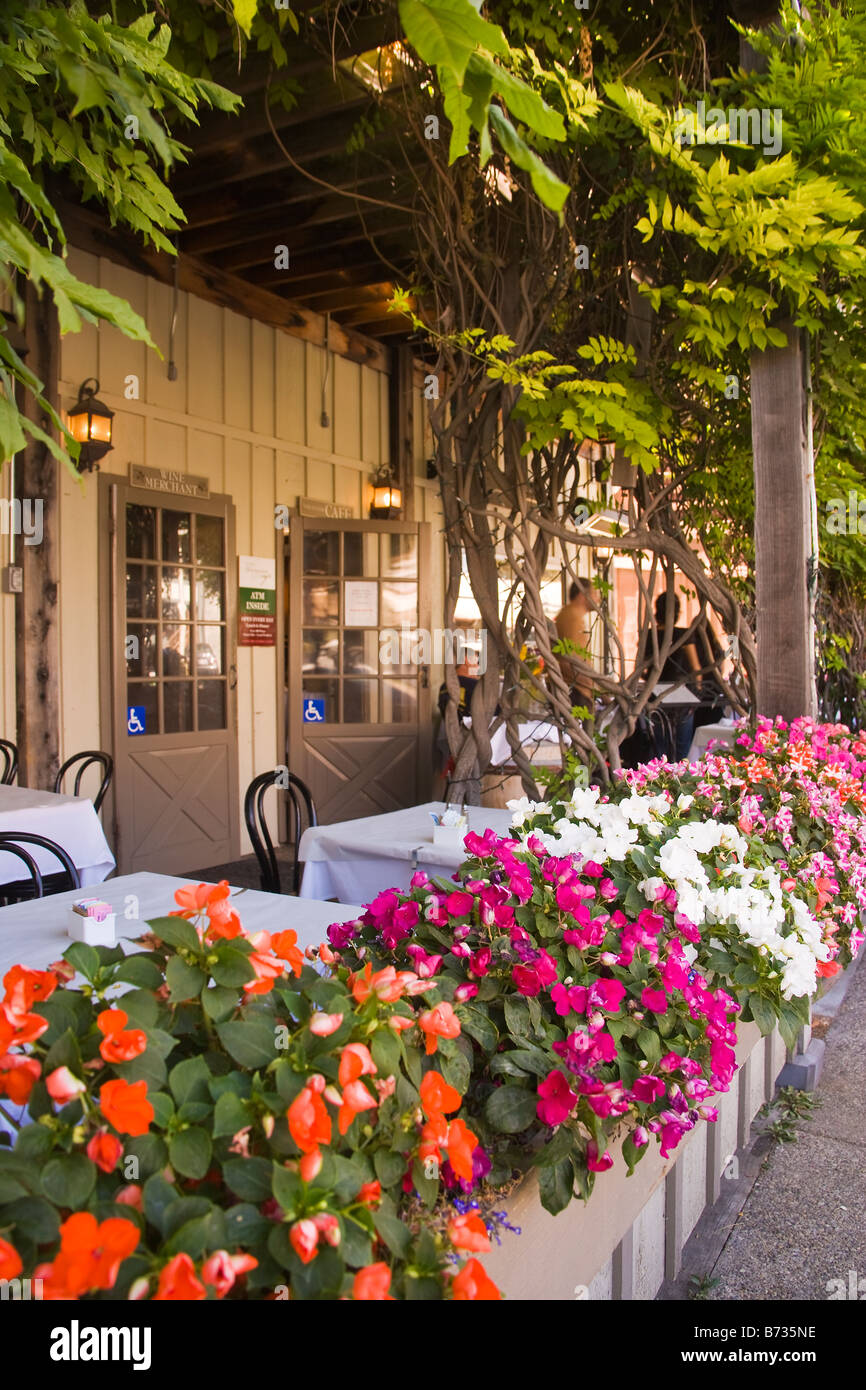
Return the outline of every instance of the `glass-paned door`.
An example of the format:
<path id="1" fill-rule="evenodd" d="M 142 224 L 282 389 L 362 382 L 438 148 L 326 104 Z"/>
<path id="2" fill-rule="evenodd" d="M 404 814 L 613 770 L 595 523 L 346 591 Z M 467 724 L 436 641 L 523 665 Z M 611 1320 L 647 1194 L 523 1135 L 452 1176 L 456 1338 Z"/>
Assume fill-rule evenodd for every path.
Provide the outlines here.
<path id="1" fill-rule="evenodd" d="M 411 523 L 379 522 L 329 522 L 296 517 L 291 530 L 288 639 L 289 745 L 306 769 L 323 820 L 347 819 L 414 803 L 423 793 L 429 777 L 430 708 L 428 650 L 418 638 L 428 627 L 429 527 Z"/>
<path id="2" fill-rule="evenodd" d="M 235 650 L 236 565 L 233 506 L 227 499 L 188 500 L 113 483 L 114 552 L 113 691 L 119 862 L 123 871 L 191 872 L 232 859 L 239 853 Z"/>

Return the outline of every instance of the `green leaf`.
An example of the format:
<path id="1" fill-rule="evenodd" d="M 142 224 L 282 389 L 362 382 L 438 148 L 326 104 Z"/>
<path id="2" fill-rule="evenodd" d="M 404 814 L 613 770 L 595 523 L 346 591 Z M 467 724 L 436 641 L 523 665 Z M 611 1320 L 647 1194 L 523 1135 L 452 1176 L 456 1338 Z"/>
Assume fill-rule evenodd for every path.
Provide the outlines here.
<path id="1" fill-rule="evenodd" d="M 294 1214 L 298 1207 L 304 1188 L 303 1184 L 298 1174 L 275 1162 L 273 1166 L 272 1183 L 273 1196 L 287 1214 Z"/>
<path id="2" fill-rule="evenodd" d="M 141 1179 L 145 1179 L 163 1169 L 166 1165 L 168 1158 L 167 1146 L 160 1136 L 150 1133 L 127 1140 L 125 1146 L 125 1156 L 137 1157 Z"/>
<path id="3" fill-rule="evenodd" d="M 213 1022 L 220 1023 L 226 1021 L 234 1011 L 238 1004 L 238 994 L 236 989 L 230 989 L 217 986 L 203 988 L 201 992 L 201 1000 L 204 1011 Z"/>
<path id="4" fill-rule="evenodd" d="M 777 1014 L 771 1002 L 761 994 L 751 993 L 748 997 L 748 1001 L 753 1017 L 761 1032 L 765 1036 L 772 1032 L 777 1022 Z"/>
<path id="5" fill-rule="evenodd" d="M 497 105 L 491 104 L 490 109 L 490 121 L 506 153 L 516 166 L 529 173 L 533 188 L 540 201 L 557 213 L 561 211 L 570 192 L 570 187 L 551 172 L 535 152 L 521 138 L 512 124 Z"/>
<path id="6" fill-rule="evenodd" d="M 371 1054 L 381 1076 L 395 1075 L 399 1071 L 402 1058 L 402 1051 L 400 1043 L 394 1032 L 389 1028 L 378 1028 L 373 1035 L 370 1047 Z"/>
<path id="7" fill-rule="evenodd" d="M 211 975 L 217 984 L 224 987 L 237 989 L 250 980 L 255 979 L 255 971 L 249 960 L 249 954 L 223 941 L 218 948 L 219 961 L 211 967 Z"/>
<path id="8" fill-rule="evenodd" d="M 31 1240 L 37 1245 L 48 1245 L 54 1243 L 59 1237 L 60 1216 L 50 1202 L 41 1197 L 25 1197 L 0 1208 L 0 1229 L 9 1229 Z"/>
<path id="9" fill-rule="evenodd" d="M 392 1209 L 387 1209 L 384 1200 L 379 1209 L 373 1213 L 373 1221 L 378 1235 L 392 1253 L 400 1259 L 405 1255 L 411 1243 L 411 1233 L 408 1227 L 400 1221 Z"/>
<path id="10" fill-rule="evenodd" d="M 500 1132 L 512 1134 L 522 1132 L 536 1119 L 537 1097 L 535 1093 L 515 1085 L 504 1085 L 493 1092 L 488 1098 L 484 1108 L 485 1117 L 491 1126 Z"/>
<path id="11" fill-rule="evenodd" d="M 559 1126 L 551 1139 L 533 1158 L 533 1165 L 537 1167 L 545 1167 L 556 1164 L 570 1155 L 575 1146 L 575 1137 L 572 1131 L 566 1124 Z"/>
<path id="12" fill-rule="evenodd" d="M 552 1165 L 539 1167 L 538 1174 L 539 1193 L 542 1206 L 551 1214 L 556 1215 L 567 1207 L 573 1195 L 573 1170 L 570 1158 L 565 1158 Z"/>
<path id="13" fill-rule="evenodd" d="M 148 920 L 148 925 L 158 939 L 169 945 L 179 948 L 188 950 L 198 956 L 202 954 L 202 947 L 196 931 L 191 924 L 181 917 L 162 917 Z"/>
<path id="14" fill-rule="evenodd" d="M 254 1202 L 263 1202 L 272 1195 L 272 1177 L 273 1165 L 269 1160 L 257 1157 L 244 1158 L 240 1157 L 226 1160 L 223 1166 L 224 1179 L 230 1190 L 245 1201 Z"/>
<path id="15" fill-rule="evenodd" d="M 95 948 L 82 942 L 75 942 L 63 952 L 63 956 L 88 982 L 92 983 L 100 967 L 99 957 Z"/>
<path id="16" fill-rule="evenodd" d="M 199 1180 L 205 1176 L 210 1165 L 212 1150 L 211 1138 L 206 1131 L 198 1126 L 180 1131 L 170 1137 L 168 1146 L 170 1163 L 175 1169 L 186 1177 Z"/>
<path id="17" fill-rule="evenodd" d="M 171 1096 L 166 1092 L 161 1090 L 155 1091 L 148 1091 L 148 1098 L 154 1110 L 154 1117 L 156 1125 L 161 1129 L 166 1129 L 175 1113 L 175 1107 Z"/>
<path id="18" fill-rule="evenodd" d="M 169 1085 L 178 1107 L 190 1100 L 208 1101 L 210 1098 L 209 1083 L 211 1076 L 208 1066 L 200 1055 L 180 1062 L 173 1067 L 169 1076 Z"/>
<path id="19" fill-rule="evenodd" d="M 218 1097 L 215 1108 L 213 1124 L 213 1134 L 215 1138 L 226 1135 L 232 1135 L 249 1125 L 250 1121 L 245 1107 L 241 1099 L 233 1091 L 226 1091 Z"/>
<path id="20" fill-rule="evenodd" d="M 242 1020 L 228 1022 L 217 1027 L 217 1033 L 223 1045 L 236 1063 L 243 1067 L 253 1069 L 264 1067 L 276 1059 L 276 1037 L 273 1023 L 260 1018 L 247 1018 Z"/>
<path id="21" fill-rule="evenodd" d="M 43 1075 L 47 1076 L 55 1069 L 64 1066 L 68 1067 L 77 1077 L 81 1075 L 81 1057 L 77 1038 L 71 1029 L 66 1029 L 48 1051 L 43 1064 Z"/>
<path id="22" fill-rule="evenodd" d="M 185 1252 L 196 1260 L 207 1252 L 223 1248 L 226 1240 L 226 1226 L 224 1213 L 214 1206 L 208 1214 L 188 1221 L 177 1230 L 166 1243 L 165 1252 L 169 1255 Z"/>
<path id="23" fill-rule="evenodd" d="M 155 1173 L 143 1184 L 142 1195 L 144 1210 L 148 1221 L 165 1236 L 165 1216 L 170 1207 L 178 1201 L 180 1193 L 177 1186 L 167 1181 L 161 1173 Z"/>
<path id="24" fill-rule="evenodd" d="M 407 1166 L 404 1156 L 389 1149 L 378 1149 L 373 1156 L 373 1162 L 377 1177 L 383 1189 L 390 1188 L 398 1183 L 402 1178 Z"/>
<path id="25" fill-rule="evenodd" d="M 115 982 L 126 982 L 134 985 L 138 988 L 146 990 L 156 990 L 163 984 L 162 972 L 154 960 L 145 955 L 139 954 L 130 954 L 116 970 L 114 976 Z M 125 996 L 122 1007 L 126 1008 Z"/>
<path id="26" fill-rule="evenodd" d="M 258 0 L 231 0 L 233 14 L 236 21 L 248 38 L 251 34 L 252 24 L 257 12 Z"/>
<path id="27" fill-rule="evenodd" d="M 635 1039 L 644 1057 L 652 1066 L 661 1059 L 661 1041 L 657 1032 L 649 1028 L 641 1028 L 638 1032 Z"/>
<path id="28" fill-rule="evenodd" d="M 527 1001 L 521 996 L 506 995 L 504 1001 L 504 1013 L 506 1026 L 513 1037 L 530 1037 L 533 1031 Z"/>
<path id="29" fill-rule="evenodd" d="M 206 980 L 203 970 L 189 964 L 179 956 L 175 955 L 168 960 L 165 978 L 169 989 L 171 1002 L 175 1003 L 190 999 L 199 994 Z"/>

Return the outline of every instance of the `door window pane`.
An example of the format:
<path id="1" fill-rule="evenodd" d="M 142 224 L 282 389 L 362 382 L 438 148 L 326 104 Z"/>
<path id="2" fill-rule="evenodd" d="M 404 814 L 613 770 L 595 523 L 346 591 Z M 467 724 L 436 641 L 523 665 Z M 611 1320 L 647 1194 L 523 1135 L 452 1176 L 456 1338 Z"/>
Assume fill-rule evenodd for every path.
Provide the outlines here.
<path id="1" fill-rule="evenodd" d="M 144 707 L 145 712 L 143 721 L 139 715 L 139 721 L 144 723 L 144 731 L 147 735 L 159 733 L 158 698 L 158 687 L 156 682 L 129 682 L 127 686 L 127 703 L 129 707 Z"/>
<path id="2" fill-rule="evenodd" d="M 302 672 L 314 674 L 337 674 L 339 670 L 339 632 L 335 629 L 305 629 L 303 635 Z"/>
<path id="3" fill-rule="evenodd" d="M 157 676 L 157 631 L 156 626 L 130 625 L 126 638 L 125 651 L 127 666 L 127 676 L 132 677 Z"/>
<path id="4" fill-rule="evenodd" d="M 196 515 L 195 520 L 195 533 L 196 539 L 195 556 L 196 564 L 219 567 L 224 565 L 224 524 L 222 518 L 202 515 Z"/>
<path id="5" fill-rule="evenodd" d="M 191 731 L 193 727 L 192 681 L 165 681 L 163 685 L 164 733 L 168 734 Z"/>
<path id="6" fill-rule="evenodd" d="M 414 675 L 421 664 L 430 664 L 436 659 L 431 655 L 429 635 L 422 636 L 416 628 L 406 626 L 397 630 L 383 631 L 380 636 L 379 659 L 382 671 L 390 675 Z"/>
<path id="7" fill-rule="evenodd" d="M 306 531 L 304 535 L 303 548 L 303 569 L 305 574 L 318 575 L 337 575 L 339 571 L 339 531 Z"/>
<path id="8" fill-rule="evenodd" d="M 197 570 L 195 583 L 196 601 L 196 617 L 201 622 L 220 620 L 225 617 L 224 594 L 224 574 L 217 570 Z"/>
<path id="9" fill-rule="evenodd" d="M 204 731 L 226 728 L 226 682 L 222 680 L 203 680 L 198 682 L 197 694 L 198 702 L 198 729 Z"/>
<path id="10" fill-rule="evenodd" d="M 411 627 L 417 624 L 417 584 L 413 583 L 387 581 L 382 583 L 381 606 L 381 626 L 386 627 L 399 627 L 404 623 Z"/>
<path id="11" fill-rule="evenodd" d="M 381 536 L 381 574 L 386 577 L 413 579 L 417 577 L 417 535 L 410 533 L 388 533 Z"/>
<path id="12" fill-rule="evenodd" d="M 157 568 L 136 564 L 128 564 L 126 568 L 126 608 L 127 616 L 133 618 L 155 618 L 157 614 Z"/>
<path id="13" fill-rule="evenodd" d="M 192 637 L 192 625 L 163 624 L 162 633 L 162 675 L 169 677 L 190 675 L 190 653 Z"/>
<path id="14" fill-rule="evenodd" d="M 417 681 L 409 680 L 404 681 L 385 679 L 382 683 L 382 723 L 412 723 L 417 719 Z"/>
<path id="15" fill-rule="evenodd" d="M 187 621 L 191 616 L 190 608 L 191 602 L 191 571 L 173 567 L 164 566 L 161 575 L 161 607 L 163 621 Z"/>
<path id="16" fill-rule="evenodd" d="M 344 557 L 344 575 L 352 577 L 377 577 L 378 573 L 379 534 L 375 532 L 346 532 L 343 537 Z"/>
<path id="17" fill-rule="evenodd" d="M 374 680 L 358 679 L 346 679 L 343 683 L 343 723 L 378 723 L 378 682 Z"/>
<path id="18" fill-rule="evenodd" d="M 225 667 L 224 643 L 225 631 L 223 626 L 200 624 L 197 629 L 196 658 L 196 674 L 202 676 L 223 675 Z"/>
<path id="19" fill-rule="evenodd" d="M 379 667 L 380 637 L 378 631 L 368 630 L 345 629 L 343 636 L 343 672 L 347 675 L 377 675 Z"/>
<path id="20" fill-rule="evenodd" d="M 191 562 L 191 525 L 189 513 L 163 510 L 162 515 L 162 561 L 187 564 Z"/>
<path id="21" fill-rule="evenodd" d="M 339 605 L 338 590 L 338 580 L 304 579 L 303 584 L 303 623 L 313 625 L 336 624 L 338 620 Z"/>
<path id="22" fill-rule="evenodd" d="M 306 708 L 308 701 L 312 699 L 318 701 L 324 700 L 324 716 L 322 720 L 315 720 L 310 722 L 334 723 L 338 721 L 339 714 L 338 701 L 338 690 L 339 682 L 334 678 L 304 677 L 302 692 L 302 710 Z"/>
<path id="23" fill-rule="evenodd" d="M 126 552 L 129 557 L 144 559 L 156 559 L 156 509 L 152 507 L 128 504 L 126 510 Z"/>

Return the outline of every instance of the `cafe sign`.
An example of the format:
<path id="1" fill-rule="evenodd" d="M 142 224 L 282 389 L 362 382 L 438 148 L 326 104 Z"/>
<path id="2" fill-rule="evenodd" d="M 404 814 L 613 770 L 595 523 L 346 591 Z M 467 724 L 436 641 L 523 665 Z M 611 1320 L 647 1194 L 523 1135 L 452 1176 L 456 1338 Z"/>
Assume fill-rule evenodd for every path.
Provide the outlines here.
<path id="1" fill-rule="evenodd" d="M 271 558 L 250 556 L 239 556 L 238 607 L 239 618 L 238 645 L 250 647 L 271 647 L 276 645 L 276 569 L 275 560 Z"/>

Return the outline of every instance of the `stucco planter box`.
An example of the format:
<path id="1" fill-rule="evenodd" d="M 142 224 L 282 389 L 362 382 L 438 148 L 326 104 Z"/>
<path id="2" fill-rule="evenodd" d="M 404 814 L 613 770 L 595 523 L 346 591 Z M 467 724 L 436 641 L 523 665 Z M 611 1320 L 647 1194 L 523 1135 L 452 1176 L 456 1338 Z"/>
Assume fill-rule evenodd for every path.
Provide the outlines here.
<path id="1" fill-rule="evenodd" d="M 574 1200 L 555 1217 L 541 1207 L 535 1173 L 531 1173 L 505 1204 L 510 1223 L 521 1228 L 520 1236 L 504 1232 L 501 1245 L 482 1258 L 487 1271 L 506 1296 L 515 1300 L 652 1299 L 665 1279 L 678 1275 L 682 1248 L 707 1205 L 718 1198 L 722 1176 L 739 1146 L 746 1142 L 751 1122 L 760 1107 L 772 1097 L 776 1079 L 786 1061 L 786 1050 L 778 1030 L 764 1039 L 754 1023 L 740 1025 L 737 1052 L 738 1068 L 728 1092 L 714 1098 L 720 1113 L 716 1123 L 699 1123 L 667 1159 L 662 1159 L 656 1139 L 630 1179 L 621 1152 L 622 1140 L 610 1145 L 615 1167 L 598 1176 L 589 1203 Z"/>

